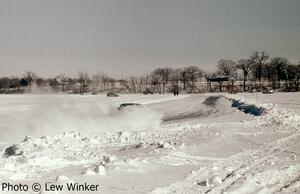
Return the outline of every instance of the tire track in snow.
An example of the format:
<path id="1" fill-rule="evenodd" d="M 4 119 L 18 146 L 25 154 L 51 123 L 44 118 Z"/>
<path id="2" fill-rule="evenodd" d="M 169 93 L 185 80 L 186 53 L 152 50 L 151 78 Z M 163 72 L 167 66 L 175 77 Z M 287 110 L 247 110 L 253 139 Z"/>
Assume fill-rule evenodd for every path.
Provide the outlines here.
<path id="1" fill-rule="evenodd" d="M 239 181 L 245 178 L 251 170 L 254 170 L 256 166 L 257 167 L 262 163 L 267 160 L 282 153 L 282 152 L 286 151 L 290 148 L 295 146 L 295 141 L 291 141 L 296 138 L 296 143 L 300 135 L 300 133 L 297 133 L 280 139 L 267 145 L 253 153 L 252 154 L 252 155 L 265 154 L 265 156 L 261 158 L 257 159 L 254 159 L 254 161 L 248 160 L 244 165 L 243 163 L 242 168 L 240 168 L 236 171 L 234 171 L 226 176 L 221 185 L 213 187 L 206 191 L 205 193 L 224 193 L 227 191 L 234 185 Z M 289 144 L 283 148 L 279 148 L 280 145 L 285 143 L 289 141 Z M 242 175 L 240 176 L 233 176 L 235 175 Z"/>

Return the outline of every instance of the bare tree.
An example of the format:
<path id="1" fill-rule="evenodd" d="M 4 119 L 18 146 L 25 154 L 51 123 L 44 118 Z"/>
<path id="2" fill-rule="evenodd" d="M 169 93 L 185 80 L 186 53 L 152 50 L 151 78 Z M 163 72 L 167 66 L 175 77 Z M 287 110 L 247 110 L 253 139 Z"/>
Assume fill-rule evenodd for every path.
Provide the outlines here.
<path id="1" fill-rule="evenodd" d="M 252 65 L 253 67 L 253 61 L 249 59 L 242 59 L 238 61 L 238 63 L 237 68 L 241 70 L 243 74 L 243 91 L 246 91 L 246 83 L 248 76 L 248 75 L 253 68 Z"/>
<path id="2" fill-rule="evenodd" d="M 39 77 L 35 79 L 35 84 L 39 87 L 44 87 L 46 84 L 46 80 L 42 78 Z"/>
<path id="3" fill-rule="evenodd" d="M 187 80 L 187 74 L 186 69 L 185 69 L 181 71 L 180 74 L 180 80 L 183 85 L 183 90 L 186 90 L 186 86 L 188 78 Z"/>
<path id="4" fill-rule="evenodd" d="M 98 90 L 103 91 L 111 90 L 113 84 L 110 83 L 114 82 L 114 79 L 103 73 L 100 72 L 94 75 L 93 76 L 92 82 L 93 84 L 94 90 Z"/>
<path id="5" fill-rule="evenodd" d="M 171 74 L 170 77 L 170 81 L 172 82 L 171 87 L 171 91 L 174 91 L 174 88 L 179 90 L 180 87 L 179 86 L 180 80 L 181 82 L 181 75 L 182 69 L 180 68 L 176 68 L 178 69 L 173 69 Z"/>
<path id="6" fill-rule="evenodd" d="M 282 77 L 285 81 L 286 89 L 288 91 L 293 91 L 291 90 L 298 91 L 299 89 L 300 71 L 300 64 L 298 65 L 296 65 L 288 64 L 284 70 L 283 69 L 284 73 Z"/>
<path id="7" fill-rule="evenodd" d="M 60 84 L 57 80 L 56 78 L 52 78 L 51 80 L 51 78 L 47 80 L 48 84 L 53 88 L 51 89 L 57 90 L 58 89 Z"/>
<path id="8" fill-rule="evenodd" d="M 263 66 L 262 73 L 262 77 L 266 80 L 272 83 L 272 88 L 275 89 L 276 89 L 276 79 L 277 81 L 276 74 L 274 68 L 269 64 L 271 63 L 267 63 Z"/>
<path id="9" fill-rule="evenodd" d="M 143 76 L 140 78 L 139 88 L 140 86 L 140 92 L 144 91 L 149 90 L 153 92 L 149 87 L 151 81 L 149 80 L 151 80 L 151 76 L 147 75 Z"/>
<path id="10" fill-rule="evenodd" d="M 78 81 L 80 85 L 80 93 L 84 93 L 88 92 L 89 85 L 91 81 L 88 74 L 83 72 L 79 72 L 78 79 Z"/>
<path id="11" fill-rule="evenodd" d="M 169 68 L 163 68 L 162 71 L 163 69 L 162 73 L 162 77 L 163 85 L 165 86 L 163 86 L 165 90 L 165 87 L 168 83 L 170 79 L 173 69 Z"/>
<path id="12" fill-rule="evenodd" d="M 186 79 L 188 84 L 191 91 L 194 92 L 195 89 L 197 89 L 196 84 L 197 81 L 200 81 L 203 75 L 203 71 L 199 68 L 195 66 L 188 66 L 190 67 L 186 67 L 184 70 L 186 73 Z"/>
<path id="13" fill-rule="evenodd" d="M 11 77 L 9 83 L 9 87 L 12 88 L 19 88 L 21 86 L 20 83 L 20 79 L 16 77 Z"/>
<path id="14" fill-rule="evenodd" d="M 173 81 L 180 82 L 180 80 L 182 69 L 180 68 L 175 68 L 177 69 L 173 69 L 171 75 L 170 76 L 170 80 Z"/>
<path id="15" fill-rule="evenodd" d="M 103 74 L 99 72 L 100 73 L 95 74 L 92 76 L 91 85 L 92 89 L 94 94 L 99 93 L 97 92 L 101 91 L 105 90 L 105 87 L 103 79 Z"/>
<path id="16" fill-rule="evenodd" d="M 9 89 L 10 85 L 10 79 L 7 77 L 4 77 L 0 78 L 0 88 L 2 91 L 3 92 L 4 92 Z"/>
<path id="17" fill-rule="evenodd" d="M 296 68 L 295 73 L 295 90 L 298 91 L 299 91 L 299 86 L 300 82 L 299 84 L 300 78 L 300 60 L 297 66 L 296 64 L 295 70 Z"/>
<path id="18" fill-rule="evenodd" d="M 31 86 L 34 81 L 36 80 L 37 76 L 36 74 L 30 71 L 28 71 L 24 73 L 23 78 L 27 83 L 28 86 Z"/>
<path id="19" fill-rule="evenodd" d="M 132 87 L 131 89 L 129 81 L 125 80 L 126 79 L 123 79 L 119 80 L 120 85 L 126 89 L 129 93 L 132 93 Z"/>
<path id="20" fill-rule="evenodd" d="M 204 74 L 207 84 L 207 91 L 212 92 L 212 88 L 211 81 L 212 74 L 207 72 L 206 71 L 205 76 Z"/>
<path id="21" fill-rule="evenodd" d="M 103 74 L 101 79 L 105 90 L 111 90 L 112 88 L 112 84 L 111 84 L 114 80 L 114 79 L 108 76 Z"/>
<path id="22" fill-rule="evenodd" d="M 151 82 L 153 86 L 153 89 L 154 87 L 156 91 L 157 90 L 160 94 L 161 92 L 161 84 L 162 80 L 161 75 L 161 69 L 156 69 L 152 72 L 151 77 Z"/>
<path id="23" fill-rule="evenodd" d="M 269 58 L 269 55 L 265 52 L 263 51 L 261 52 L 256 51 L 251 54 L 250 59 L 254 62 L 253 71 L 254 75 L 257 81 L 261 82 L 262 76 L 262 71 L 264 66 Z"/>
<path id="24" fill-rule="evenodd" d="M 299 91 L 299 86 L 300 82 L 299 84 L 300 78 L 300 60 L 299 63 L 295 68 L 295 79 L 294 77 L 295 85 L 295 91 Z"/>
<path id="25" fill-rule="evenodd" d="M 231 60 L 227 59 L 221 59 L 218 63 L 218 67 L 217 65 L 218 70 L 218 74 L 222 76 L 228 77 L 228 78 L 231 82 L 231 89 L 233 92 L 234 82 L 237 77 L 237 74 L 236 69 L 237 71 L 237 66 L 235 62 Z M 230 87 L 229 83 L 228 82 L 228 91 Z"/>
<path id="26" fill-rule="evenodd" d="M 275 75 L 272 76 L 276 76 L 276 77 L 278 88 L 280 88 L 280 81 L 284 75 L 284 71 L 286 68 L 288 64 L 289 63 L 287 59 L 282 57 L 275 57 L 270 60 L 270 66 L 273 68 Z"/>
<path id="27" fill-rule="evenodd" d="M 218 62 L 218 66 L 217 67 L 219 71 L 220 75 L 221 75 L 225 76 L 230 77 L 236 76 L 236 63 L 234 61 L 226 59 L 222 59 Z"/>
<path id="28" fill-rule="evenodd" d="M 142 76 L 138 78 L 137 92 L 142 93 L 140 92 L 144 92 L 142 91 L 147 88 L 147 82 L 148 76 Z"/>
<path id="29" fill-rule="evenodd" d="M 171 72 L 172 74 L 172 69 L 170 68 L 158 68 L 154 70 L 152 74 L 153 79 L 157 82 L 162 85 L 162 91 L 165 92 L 166 85 L 167 85 L 170 78 Z"/>
<path id="30" fill-rule="evenodd" d="M 61 88 L 64 93 L 65 89 L 65 88 L 67 84 L 68 80 L 66 76 L 64 75 L 66 74 L 61 74 L 56 77 L 57 82 L 61 85 Z"/>
<path id="31" fill-rule="evenodd" d="M 136 93 L 138 89 L 137 86 L 138 88 L 139 78 L 131 76 L 129 79 L 129 82 L 131 90 L 132 93 Z"/>

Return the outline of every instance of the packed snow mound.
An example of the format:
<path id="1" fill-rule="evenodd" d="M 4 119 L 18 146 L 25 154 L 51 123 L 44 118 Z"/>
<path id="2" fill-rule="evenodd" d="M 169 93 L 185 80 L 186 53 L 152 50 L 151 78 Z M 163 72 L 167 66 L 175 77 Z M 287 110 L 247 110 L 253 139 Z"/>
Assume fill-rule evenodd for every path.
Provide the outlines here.
<path id="1" fill-rule="evenodd" d="M 202 95 L 204 96 L 194 95 L 196 96 L 191 96 L 184 99 L 175 100 L 161 103 L 151 104 L 148 106 L 150 107 L 158 112 L 161 112 L 163 115 L 163 119 L 162 117 L 163 122 L 171 122 L 184 121 L 193 119 L 197 119 L 214 118 L 226 115 L 234 114 L 238 114 L 242 118 L 249 118 L 243 114 L 247 111 L 240 111 L 243 109 L 237 109 L 234 105 L 233 107 L 233 102 L 229 99 L 221 95 L 212 95 L 208 96 Z"/>
<path id="2" fill-rule="evenodd" d="M 225 97 L 229 99 L 233 102 L 232 106 L 234 106 L 244 112 L 246 112 L 259 116 L 255 121 L 250 121 L 250 124 L 254 122 L 256 126 L 261 125 L 266 125 L 264 126 L 269 127 L 272 125 L 275 131 L 277 127 L 282 125 L 289 126 L 289 128 L 295 131 L 299 131 L 300 127 L 300 116 L 298 113 L 291 110 L 287 110 L 283 108 L 280 108 L 277 104 L 267 103 L 258 103 L 240 96 L 234 95 L 233 96 L 229 95 L 224 95 Z"/>
<path id="3" fill-rule="evenodd" d="M 104 154 L 100 144 L 86 135 L 76 132 L 72 132 L 68 133 L 64 133 L 52 136 L 44 136 L 40 138 L 36 138 L 26 137 L 22 143 L 17 144 L 13 145 L 19 150 L 19 154 L 6 155 L 2 153 L 3 158 L 1 159 L 0 166 L 0 170 L 12 173 L 15 172 L 22 173 L 26 174 L 26 178 L 33 176 L 38 172 L 41 173 L 46 172 L 52 170 L 63 168 L 67 166 L 92 163 L 100 163 L 107 160 L 108 156 Z M 4 149 L 3 152 L 9 148 Z"/>
<path id="4" fill-rule="evenodd" d="M 206 98 L 203 102 L 204 105 L 211 106 L 215 106 L 217 102 L 217 100 L 218 100 L 222 97 L 220 96 L 210 96 Z"/>

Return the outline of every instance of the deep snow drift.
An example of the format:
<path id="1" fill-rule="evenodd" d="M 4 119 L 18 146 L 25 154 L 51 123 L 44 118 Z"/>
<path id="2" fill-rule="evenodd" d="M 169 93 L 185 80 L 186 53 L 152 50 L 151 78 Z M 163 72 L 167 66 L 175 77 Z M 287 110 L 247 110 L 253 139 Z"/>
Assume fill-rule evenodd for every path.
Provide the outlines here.
<path id="1" fill-rule="evenodd" d="M 278 94 L 267 95 L 239 94 L 234 95 L 220 94 L 189 95 L 176 97 L 169 95 L 146 96 L 142 95 L 126 95 L 116 98 L 110 98 L 103 96 L 93 96 L 59 95 L 55 96 L 37 95 L 13 95 L 1 96 L 0 124 L 1 138 L 0 181 L 8 180 L 13 183 L 26 183 L 26 184 L 51 182 L 55 184 L 73 182 L 100 184 L 99 193 L 277 193 L 300 192 L 300 140 L 300 122 L 299 111 L 295 104 L 300 104 L 300 93 L 280 94 L 293 99 L 293 107 L 283 106 L 285 99 L 279 100 Z M 142 106 L 117 111 L 117 107 L 124 102 L 142 103 Z M 5 156 L 5 150 L 12 145 L 15 151 L 10 157 Z M 67 193 L 65 190 L 57 193 Z"/>

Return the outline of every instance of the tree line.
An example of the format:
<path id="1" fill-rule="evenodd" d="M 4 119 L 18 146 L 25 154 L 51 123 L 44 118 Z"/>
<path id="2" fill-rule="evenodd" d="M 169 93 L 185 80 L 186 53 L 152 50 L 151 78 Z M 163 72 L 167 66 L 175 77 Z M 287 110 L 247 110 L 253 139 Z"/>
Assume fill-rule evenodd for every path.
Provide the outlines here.
<path id="1" fill-rule="evenodd" d="M 77 77 L 69 77 L 64 74 L 60 74 L 52 78 L 45 78 L 39 77 L 36 73 L 29 71 L 25 72 L 22 77 L 4 77 L 0 78 L 0 93 L 22 93 L 38 91 L 45 91 L 71 93 L 88 93 L 95 94 L 105 92 L 132 93 L 140 93 L 144 92 L 155 93 L 164 93 L 178 91 L 189 93 L 210 92 L 224 92 L 259 91 L 267 89 L 275 89 L 279 91 L 299 91 L 300 67 L 300 62 L 293 64 L 285 57 L 270 57 L 265 51 L 254 51 L 248 58 L 235 61 L 230 59 L 221 59 L 216 66 L 216 71 L 212 72 L 206 72 L 197 66 L 189 66 L 181 68 L 158 68 L 149 74 L 142 76 L 132 76 L 125 79 L 115 79 L 105 74 L 101 73 L 90 75 L 84 72 L 79 72 Z"/>

